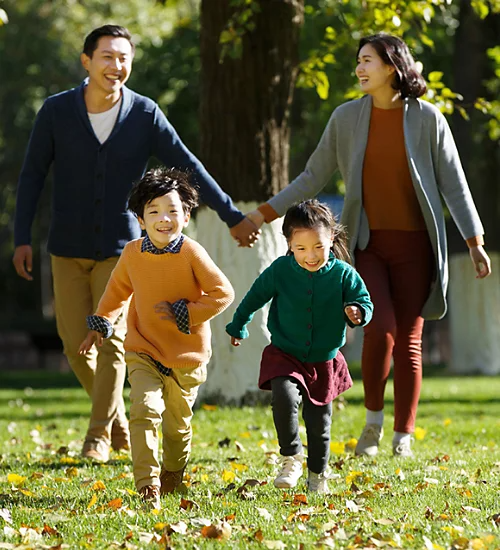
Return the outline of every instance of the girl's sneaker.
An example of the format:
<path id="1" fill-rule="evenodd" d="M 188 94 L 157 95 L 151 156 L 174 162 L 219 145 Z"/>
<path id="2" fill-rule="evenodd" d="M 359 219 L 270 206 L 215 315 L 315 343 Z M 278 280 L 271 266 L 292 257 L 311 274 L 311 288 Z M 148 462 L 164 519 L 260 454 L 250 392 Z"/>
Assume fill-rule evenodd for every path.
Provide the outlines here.
<path id="1" fill-rule="evenodd" d="M 326 471 L 319 474 L 313 472 L 309 470 L 308 475 L 308 479 L 306 484 L 309 491 L 314 492 L 325 494 L 329 494 L 329 488 L 327 482 L 328 476 Z"/>
<path id="2" fill-rule="evenodd" d="M 303 472 L 303 463 L 304 457 L 301 453 L 296 455 L 288 456 L 282 456 L 280 459 L 280 464 L 281 468 L 279 473 L 274 482 L 275 487 L 280 488 L 291 488 L 295 487 Z"/>

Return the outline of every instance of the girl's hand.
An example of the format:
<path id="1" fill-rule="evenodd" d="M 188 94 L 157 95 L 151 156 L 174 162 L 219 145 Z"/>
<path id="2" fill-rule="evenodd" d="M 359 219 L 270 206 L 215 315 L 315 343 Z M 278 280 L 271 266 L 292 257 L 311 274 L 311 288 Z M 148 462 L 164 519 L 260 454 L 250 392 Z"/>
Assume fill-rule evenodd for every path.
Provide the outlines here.
<path id="1" fill-rule="evenodd" d="M 363 318 L 363 315 L 359 307 L 354 305 L 348 305 L 350 306 L 346 306 L 344 310 L 346 315 L 353 324 L 357 325 L 361 323 Z"/>
<path id="2" fill-rule="evenodd" d="M 173 307 L 171 303 L 167 301 L 162 301 L 154 306 L 155 310 L 155 313 L 161 315 L 161 319 L 164 320 L 175 321 L 175 313 Z"/>
<path id="3" fill-rule="evenodd" d="M 89 330 L 87 336 L 80 346 L 78 352 L 81 356 L 91 350 L 95 343 L 98 346 L 102 346 L 103 342 L 103 336 L 100 332 L 93 330 Z"/>
<path id="4" fill-rule="evenodd" d="M 231 344 L 236 347 L 240 346 L 241 344 L 242 339 L 236 338 L 232 336 L 231 337 Z"/>
<path id="5" fill-rule="evenodd" d="M 480 244 L 479 246 L 472 246 L 469 250 L 470 257 L 474 265 L 477 274 L 475 278 L 483 279 L 491 274 L 491 264 L 490 259 L 484 249 Z"/>

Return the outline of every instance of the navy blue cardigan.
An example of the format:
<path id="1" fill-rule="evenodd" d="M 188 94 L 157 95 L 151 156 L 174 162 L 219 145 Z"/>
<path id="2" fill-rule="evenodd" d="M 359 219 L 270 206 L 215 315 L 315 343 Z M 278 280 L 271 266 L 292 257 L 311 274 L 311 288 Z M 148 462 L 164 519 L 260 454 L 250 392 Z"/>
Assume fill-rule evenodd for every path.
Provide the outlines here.
<path id="1" fill-rule="evenodd" d="M 114 128 L 108 139 L 102 145 L 96 138 L 88 117 L 83 94 L 86 80 L 78 87 L 50 97 L 44 103 L 38 114 L 32 131 L 18 185 L 14 235 L 16 246 L 31 244 L 31 229 L 40 195 L 50 168 L 53 163 L 52 215 L 48 243 L 48 251 L 57 256 L 86 258 L 100 260 L 120 254 L 128 241 L 140 237 L 141 233 L 136 219 L 127 209 L 127 197 L 133 183 L 143 176 L 150 158 L 154 156 L 167 166 L 190 170 L 192 183 L 198 185 L 202 201 L 217 212 L 220 218 L 231 228 L 243 219 L 243 214 L 234 206 L 230 197 L 222 190 L 197 158 L 187 149 L 170 123 L 155 102 L 124 87 L 121 108 Z"/>

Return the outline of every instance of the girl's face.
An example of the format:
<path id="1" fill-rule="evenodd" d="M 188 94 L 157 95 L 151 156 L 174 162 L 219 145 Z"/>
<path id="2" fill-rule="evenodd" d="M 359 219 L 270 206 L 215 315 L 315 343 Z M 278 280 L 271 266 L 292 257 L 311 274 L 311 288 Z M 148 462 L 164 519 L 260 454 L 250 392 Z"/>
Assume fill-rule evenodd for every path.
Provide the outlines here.
<path id="1" fill-rule="evenodd" d="M 313 272 L 317 271 L 326 265 L 333 240 L 331 232 L 326 227 L 322 227 L 307 229 L 298 229 L 294 230 L 288 244 L 290 249 L 299 265 L 308 271 Z"/>
<path id="2" fill-rule="evenodd" d="M 357 64 L 355 72 L 360 84 L 361 89 L 364 93 L 372 95 L 375 93 L 386 89 L 391 90 L 394 77 L 395 69 L 392 65 L 386 65 L 378 54 L 374 47 L 369 44 L 365 44 L 360 50 L 358 55 Z"/>

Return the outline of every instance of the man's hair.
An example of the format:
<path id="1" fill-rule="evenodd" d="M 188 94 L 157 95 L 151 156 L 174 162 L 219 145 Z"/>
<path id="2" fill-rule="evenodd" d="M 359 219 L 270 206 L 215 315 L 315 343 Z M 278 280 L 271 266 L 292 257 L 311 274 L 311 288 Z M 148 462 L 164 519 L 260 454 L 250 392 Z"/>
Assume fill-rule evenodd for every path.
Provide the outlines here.
<path id="1" fill-rule="evenodd" d="M 128 209 L 138 217 L 143 218 L 146 205 L 156 198 L 163 196 L 173 191 L 177 191 L 183 205 L 183 209 L 186 214 L 190 213 L 192 209 L 198 206 L 199 195 L 197 189 L 190 184 L 188 173 L 172 168 L 159 167 L 150 170 L 135 184 L 130 193 L 128 199 Z"/>
<path id="2" fill-rule="evenodd" d="M 85 38 L 83 49 L 83 53 L 90 58 L 92 58 L 94 52 L 98 46 L 99 39 L 106 36 L 126 38 L 131 45 L 133 54 L 135 51 L 135 46 L 132 40 L 132 37 L 127 28 L 121 26 L 108 24 L 95 29 Z"/>

